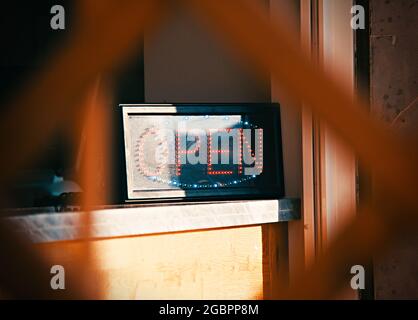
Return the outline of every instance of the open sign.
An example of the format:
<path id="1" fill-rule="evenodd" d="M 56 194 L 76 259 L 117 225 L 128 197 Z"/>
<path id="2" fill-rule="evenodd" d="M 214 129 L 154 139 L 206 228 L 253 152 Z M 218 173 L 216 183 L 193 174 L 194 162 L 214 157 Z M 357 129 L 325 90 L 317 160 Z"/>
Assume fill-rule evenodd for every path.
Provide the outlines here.
<path id="1" fill-rule="evenodd" d="M 180 128 L 173 130 L 166 128 L 162 129 L 152 126 L 141 132 L 135 146 L 135 159 L 137 171 L 146 176 L 161 176 L 164 167 L 175 165 L 175 176 L 182 176 L 182 167 L 187 166 L 206 165 L 206 175 L 231 175 L 235 172 L 239 175 L 259 175 L 263 168 L 263 129 L 259 128 L 255 129 L 238 127 L 221 129 L 215 128 L 204 129 L 196 128 L 188 129 Z M 154 161 L 147 161 L 147 154 L 150 159 L 154 153 Z M 212 117 L 206 121 L 214 121 Z M 153 149 L 155 152 L 146 152 Z M 227 165 L 227 169 L 221 169 Z"/>
<path id="2" fill-rule="evenodd" d="M 274 126 L 267 124 L 267 132 L 258 118 L 242 113 L 213 114 L 199 112 L 189 107 L 190 113 L 178 114 L 178 107 L 174 113 L 168 113 L 169 107 L 160 107 L 159 113 L 150 114 L 147 106 L 137 107 L 134 113 L 130 105 L 124 115 L 125 147 L 127 162 L 127 173 L 128 183 L 132 188 L 132 194 L 138 193 L 147 194 L 158 192 L 159 195 L 165 195 L 164 191 L 174 191 L 186 197 L 193 194 L 223 194 L 225 189 L 229 192 L 242 192 L 243 188 L 256 188 L 258 178 L 265 176 L 265 144 L 266 134 L 272 134 Z M 269 176 L 262 179 L 267 182 L 273 179 L 277 171 L 271 168 L 272 161 L 269 156 Z M 274 147 L 267 150 L 274 155 Z M 267 137 L 267 142 L 272 139 Z"/>

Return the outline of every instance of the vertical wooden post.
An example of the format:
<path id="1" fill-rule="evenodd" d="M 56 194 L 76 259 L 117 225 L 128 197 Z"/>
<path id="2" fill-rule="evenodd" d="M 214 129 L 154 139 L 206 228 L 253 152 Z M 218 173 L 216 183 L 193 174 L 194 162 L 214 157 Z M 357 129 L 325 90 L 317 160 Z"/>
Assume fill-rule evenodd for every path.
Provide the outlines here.
<path id="1" fill-rule="evenodd" d="M 314 195 L 313 148 L 313 117 L 311 112 L 306 106 L 302 106 L 301 116 L 302 164 L 302 217 L 301 221 L 289 223 L 289 255 L 290 283 L 292 283 L 297 279 L 299 274 L 305 270 L 314 260 L 315 254 L 315 236 L 314 213 L 314 203 L 313 199 Z M 300 0 L 300 36 L 302 48 L 310 56 L 312 51 L 311 22 L 311 0 Z"/>

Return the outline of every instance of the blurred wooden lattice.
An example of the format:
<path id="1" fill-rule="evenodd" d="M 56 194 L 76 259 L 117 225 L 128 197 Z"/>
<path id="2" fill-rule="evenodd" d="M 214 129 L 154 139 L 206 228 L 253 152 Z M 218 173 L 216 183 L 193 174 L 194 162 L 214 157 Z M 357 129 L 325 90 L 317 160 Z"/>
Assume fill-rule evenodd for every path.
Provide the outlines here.
<path id="1" fill-rule="evenodd" d="M 38 146 L 52 135 L 57 127 L 67 125 L 70 114 L 83 114 L 84 103 L 80 103 L 99 76 L 117 68 L 137 45 L 137 40 L 147 28 L 154 28 L 167 17 L 173 4 L 184 6 L 219 34 L 220 39 L 233 48 L 235 52 L 253 63 L 254 72 L 270 72 L 289 96 L 302 101 L 332 126 L 355 150 L 359 159 L 367 165 L 373 172 L 378 188 L 374 201 L 359 211 L 364 211 L 339 237 L 330 247 L 325 256 L 318 260 L 314 267 L 301 277 L 300 283 L 291 288 L 283 288 L 283 298 L 329 298 L 348 279 L 349 273 L 346 269 L 354 261 L 363 261 L 369 256 L 383 249 L 390 240 L 417 225 L 418 199 L 418 186 L 417 157 L 416 152 L 392 135 L 383 125 L 370 117 L 362 104 L 353 102 L 350 95 L 333 82 L 304 56 L 299 45 L 287 31 L 285 26 L 273 27 L 268 18 L 250 1 L 179 0 L 175 1 L 149 0 L 84 0 L 78 2 L 79 16 L 79 26 L 68 42 L 54 57 L 32 85 L 15 100 L 1 121 L 1 150 L 14 150 L 3 154 L 0 179 L 3 185 L 12 179 L 21 166 L 36 154 Z M 55 297 L 48 288 L 49 280 L 42 274 L 45 263 L 23 239 L 19 238 L 2 222 L 0 233 L 0 286 L 12 297 L 50 298 Z M 97 293 L 87 292 L 75 275 L 70 275 L 74 284 L 71 290 L 66 291 L 65 298 L 98 297 Z M 94 161 L 87 161 L 86 172 L 94 171 Z M 13 281 L 8 276 L 13 271 L 20 281 Z M 33 271 L 30 275 L 24 270 L 28 264 Z M 94 198 L 95 191 L 92 187 L 87 194 Z M 92 185 L 91 177 L 85 176 L 88 183 Z M 88 259 L 88 244 L 85 253 Z M 86 212 L 86 225 L 89 220 Z"/>

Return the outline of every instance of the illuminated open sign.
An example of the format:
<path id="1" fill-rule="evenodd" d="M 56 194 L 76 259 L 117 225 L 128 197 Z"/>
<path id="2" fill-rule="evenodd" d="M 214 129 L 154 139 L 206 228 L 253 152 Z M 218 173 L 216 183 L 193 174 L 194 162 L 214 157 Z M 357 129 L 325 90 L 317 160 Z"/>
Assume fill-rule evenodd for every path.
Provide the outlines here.
<path id="1" fill-rule="evenodd" d="M 122 105 L 124 128 L 128 200 L 151 199 L 225 197 L 264 197 L 279 196 L 283 194 L 279 117 L 278 106 L 266 105 Z"/>

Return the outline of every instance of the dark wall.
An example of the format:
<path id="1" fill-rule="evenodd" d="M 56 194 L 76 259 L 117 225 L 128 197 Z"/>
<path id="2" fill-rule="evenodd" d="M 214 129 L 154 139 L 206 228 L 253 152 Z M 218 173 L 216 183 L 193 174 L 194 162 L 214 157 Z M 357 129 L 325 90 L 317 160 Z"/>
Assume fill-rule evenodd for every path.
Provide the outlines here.
<path id="1" fill-rule="evenodd" d="M 74 29 L 76 9 L 75 5 L 76 1 L 68 0 L 43 0 L 41 1 L 8 1 L 0 5 L 0 40 L 2 44 L 0 52 L 0 113 L 6 112 L 11 100 L 32 83 L 32 79 L 42 68 L 47 68 L 51 58 L 59 48 L 65 44 Z M 21 178 L 16 181 L 17 191 L 15 185 L 10 186 L 11 191 L 9 196 L 12 200 L 12 205 L 19 206 L 33 206 L 32 197 L 20 196 L 25 193 L 21 191 L 20 186 L 31 182 L 41 176 L 48 180 L 51 174 L 59 175 L 69 180 L 75 180 L 74 166 L 80 143 L 74 144 L 68 137 L 66 132 L 62 129 L 55 132 L 44 152 L 27 167 L 22 169 Z M 116 104 L 121 103 L 136 103 L 144 101 L 144 79 L 143 56 L 140 49 L 132 60 L 127 62 L 117 74 L 105 75 L 113 82 L 114 114 L 113 133 L 116 149 L 121 140 Z M 49 24 L 53 16 L 50 12 L 52 5 L 62 5 L 65 10 L 65 30 L 53 30 Z M 123 159 L 117 149 L 115 153 L 115 170 L 119 170 L 123 163 Z M 114 190 L 121 190 L 122 185 Z M 121 198 L 117 194 L 116 199 Z M 115 178 L 119 175 L 115 173 Z"/>
<path id="2" fill-rule="evenodd" d="M 30 1 L 24 2 L 12 1 L 2 2 L 0 12 L 0 39 L 1 43 L 0 58 L 0 114 L 6 112 L 10 105 L 9 101 L 15 98 L 26 86 L 30 85 L 35 74 L 48 64 L 49 58 L 59 46 L 65 42 L 71 29 L 71 19 L 73 12 L 72 1 Z M 72 166 L 75 150 L 73 146 L 62 132 L 57 132 L 50 140 L 44 153 L 33 160 L 29 166 L 22 168 L 21 177 L 16 181 L 16 185 L 25 184 L 40 179 L 38 172 L 47 172 L 52 174 L 63 175 L 66 170 Z M 57 4 L 63 5 L 65 9 L 66 30 L 53 30 L 50 25 L 51 15 L 51 7 Z M 10 197 L 13 205 L 32 206 L 32 196 L 22 196 L 26 194 L 14 188 L 18 186 L 12 185 L 5 188 L 12 189 Z"/>
<path id="3" fill-rule="evenodd" d="M 58 1 L 44 0 L 42 1 L 30 1 L 23 3 L 16 1 L 8 1 L 1 5 L 0 14 L 0 37 L 2 45 L 0 52 L 0 101 L 3 102 L 9 98 L 21 87 L 30 76 L 48 62 L 48 58 L 55 48 L 65 41 L 71 28 L 71 19 L 74 9 L 70 1 Z M 63 5 L 66 11 L 66 30 L 52 30 L 50 26 L 50 20 L 52 16 L 50 12 L 51 8 L 54 4 L 59 4 Z"/>
<path id="4" fill-rule="evenodd" d="M 418 105 L 417 101 L 418 93 L 418 31 L 417 27 L 418 19 L 418 0 L 370 0 L 371 16 L 371 91 L 372 113 L 395 127 L 398 133 L 402 135 L 404 139 L 410 139 L 411 147 L 418 148 Z M 375 296 L 380 299 L 418 298 L 418 237 L 409 237 L 403 236 L 398 243 L 393 243 L 393 248 L 383 256 L 376 259 L 374 268 Z"/>

